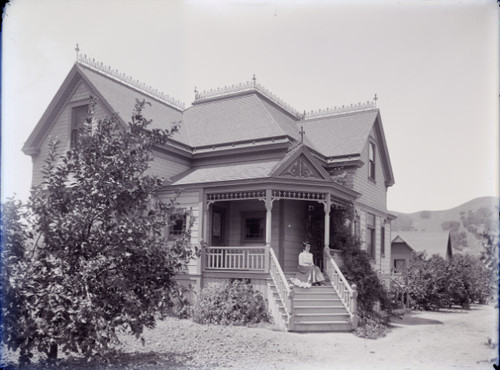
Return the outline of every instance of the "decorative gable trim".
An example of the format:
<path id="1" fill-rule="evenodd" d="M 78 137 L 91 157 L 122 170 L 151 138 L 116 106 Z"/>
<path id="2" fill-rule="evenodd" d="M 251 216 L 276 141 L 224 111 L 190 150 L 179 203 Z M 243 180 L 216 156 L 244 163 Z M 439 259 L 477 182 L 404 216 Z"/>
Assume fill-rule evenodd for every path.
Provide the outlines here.
<path id="1" fill-rule="evenodd" d="M 287 169 L 280 174 L 280 176 L 305 177 L 320 178 L 322 177 L 319 174 L 309 162 L 304 158 L 306 157 L 301 156 L 294 161 Z"/>
<path id="2" fill-rule="evenodd" d="M 271 174 L 272 177 L 287 177 L 313 179 L 317 179 L 332 182 L 332 180 L 328 173 L 312 155 L 305 145 L 300 145 L 295 151 L 289 152 L 288 159 L 286 155 L 281 162 L 279 162 L 277 166 Z"/>

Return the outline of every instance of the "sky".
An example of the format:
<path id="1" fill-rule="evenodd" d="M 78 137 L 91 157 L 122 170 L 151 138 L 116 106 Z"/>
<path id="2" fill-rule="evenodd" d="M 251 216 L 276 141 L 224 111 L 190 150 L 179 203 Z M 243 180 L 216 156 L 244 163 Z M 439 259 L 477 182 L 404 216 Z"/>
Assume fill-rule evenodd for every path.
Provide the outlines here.
<path id="1" fill-rule="evenodd" d="M 494 0 L 454 1 L 177 1 L 155 0 L 12 0 L 3 12 L 2 49 L 2 200 L 13 195 L 24 201 L 28 199 L 31 180 L 31 158 L 21 152 L 22 146 L 50 103 L 75 61 L 77 42 L 81 52 L 180 100 L 189 106 L 194 99 L 194 89 L 201 91 L 247 81 L 255 74 L 257 81 L 300 112 L 369 101 L 376 93 L 396 183 L 388 189 L 388 208 L 393 211 L 406 212 L 449 209 L 480 196 L 498 196 L 499 51 L 498 6 Z"/>

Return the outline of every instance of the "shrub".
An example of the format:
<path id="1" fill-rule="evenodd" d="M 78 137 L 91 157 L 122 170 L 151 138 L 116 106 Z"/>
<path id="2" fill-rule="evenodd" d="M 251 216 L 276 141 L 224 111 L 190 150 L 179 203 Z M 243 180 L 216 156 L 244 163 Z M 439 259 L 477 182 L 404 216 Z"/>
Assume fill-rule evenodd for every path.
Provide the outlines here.
<path id="1" fill-rule="evenodd" d="M 347 280 L 352 284 L 356 284 L 358 292 L 358 296 L 357 301 L 359 310 L 367 312 L 372 312 L 376 302 L 380 302 L 382 309 L 390 312 L 392 307 L 390 299 L 383 284 L 371 266 L 368 254 L 364 251 L 360 250 L 358 241 L 354 238 L 350 238 L 348 242 L 342 247 L 343 253 L 344 264 L 341 269 Z"/>
<path id="2" fill-rule="evenodd" d="M 194 308 L 193 316 L 193 320 L 198 323 L 205 324 L 232 325 L 246 325 L 255 324 L 263 322 L 270 322 L 270 317 L 263 297 L 260 292 L 254 290 L 251 284 L 237 280 L 214 286 L 210 286 L 203 289 L 199 298 Z"/>
<path id="3" fill-rule="evenodd" d="M 475 256 L 458 254 L 446 260 L 436 254 L 427 260 L 425 254 L 415 254 L 410 262 L 404 278 L 414 308 L 428 310 L 459 305 L 466 309 L 470 308 L 470 303 L 477 301 L 486 302 L 491 295 L 491 279 L 486 266 Z"/>
<path id="4" fill-rule="evenodd" d="M 367 312 L 361 311 L 358 315 L 358 326 L 355 331 L 355 335 L 362 338 L 372 339 L 376 339 L 380 337 L 384 337 L 388 331 L 388 319 L 383 317 L 378 314 L 374 312 Z"/>

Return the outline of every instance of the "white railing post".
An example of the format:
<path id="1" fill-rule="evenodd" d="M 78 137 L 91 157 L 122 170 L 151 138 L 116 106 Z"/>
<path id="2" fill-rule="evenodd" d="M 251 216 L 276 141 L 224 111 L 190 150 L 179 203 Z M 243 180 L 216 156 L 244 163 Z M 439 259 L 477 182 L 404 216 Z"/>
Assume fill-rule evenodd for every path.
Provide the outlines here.
<path id="1" fill-rule="evenodd" d="M 327 275 L 330 279 L 332 285 L 336 291 L 339 297 L 346 308 L 351 318 L 354 328 L 357 323 L 356 315 L 355 315 L 357 307 L 357 290 L 355 285 L 351 287 L 340 270 L 333 258 L 330 256 L 326 262 L 326 266 L 325 270 Z"/>
<path id="2" fill-rule="evenodd" d="M 265 257 L 266 255 L 265 264 L 265 270 L 269 272 L 269 250 L 271 245 L 272 233 L 272 193 L 271 189 L 266 189 L 265 207 L 266 209 L 266 227 L 265 240 L 266 250 Z"/>
<path id="3" fill-rule="evenodd" d="M 272 248 L 269 251 L 270 275 L 276 288 L 278 295 L 283 306 L 287 317 L 288 326 L 288 330 L 293 330 L 293 291 L 291 291 L 284 274 L 280 266 L 277 258 Z"/>

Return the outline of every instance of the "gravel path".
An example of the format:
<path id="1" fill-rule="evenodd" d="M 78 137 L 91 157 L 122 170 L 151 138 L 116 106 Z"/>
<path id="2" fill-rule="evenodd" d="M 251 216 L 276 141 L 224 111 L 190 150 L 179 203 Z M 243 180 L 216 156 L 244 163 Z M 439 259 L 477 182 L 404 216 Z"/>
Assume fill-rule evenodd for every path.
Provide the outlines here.
<path id="1" fill-rule="evenodd" d="M 147 353 L 151 351 L 167 357 L 170 362 L 161 366 L 165 368 L 175 366 L 193 368 L 282 369 L 324 368 L 355 369 L 490 369 L 497 354 L 497 312 L 492 306 L 473 306 L 471 310 L 444 310 L 437 312 L 415 312 L 405 315 L 404 320 L 395 319 L 393 328 L 386 337 L 375 340 L 361 339 L 349 333 L 312 333 L 304 334 L 273 331 L 270 327 L 254 328 L 207 326 L 198 325 L 188 320 L 169 319 L 160 323 L 157 328 L 146 333 L 147 343 L 144 347 L 133 339 L 127 338 L 122 347 L 128 352 Z M 492 345 L 488 345 L 488 338 L 492 339 Z M 151 367 L 159 368 L 158 362 Z"/>
<path id="2" fill-rule="evenodd" d="M 470 311 L 458 310 L 444 310 L 437 312 L 415 312 L 405 315 L 403 320 L 395 319 L 391 330 L 386 337 L 375 340 L 361 339 L 350 333 L 286 333 L 273 330 L 272 325 L 254 328 L 211 326 L 200 325 L 188 320 L 180 320 L 172 318 L 159 322 L 155 329 L 145 331 L 146 345 L 129 336 L 123 336 L 119 356 L 113 359 L 111 369 L 227 369 L 427 369 L 491 369 L 498 350 L 497 310 L 490 306 L 473 306 Z M 106 368 L 104 364 L 84 364 L 74 361 L 63 361 L 65 368 Z"/>

